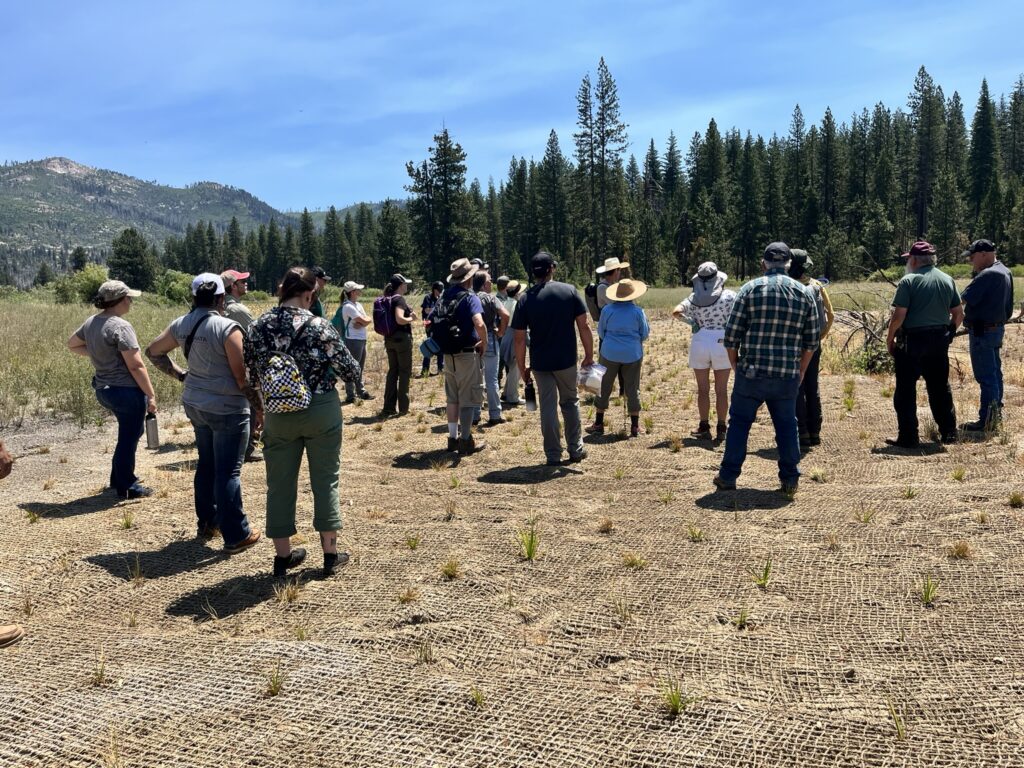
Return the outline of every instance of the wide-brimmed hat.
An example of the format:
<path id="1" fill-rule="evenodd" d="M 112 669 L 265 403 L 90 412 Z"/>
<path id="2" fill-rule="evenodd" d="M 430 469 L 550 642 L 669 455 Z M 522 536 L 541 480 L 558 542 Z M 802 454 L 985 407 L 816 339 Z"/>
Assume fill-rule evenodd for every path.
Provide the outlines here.
<path id="1" fill-rule="evenodd" d="M 365 286 L 354 281 L 350 280 L 344 283 L 342 289 L 345 294 L 351 293 L 352 291 L 359 290 L 363 290 Z"/>
<path id="2" fill-rule="evenodd" d="M 127 284 L 119 280 L 110 280 L 103 283 L 99 288 L 97 293 L 100 300 L 106 303 L 113 302 L 122 299 L 127 296 L 134 298 L 141 296 L 141 291 L 130 289 Z"/>
<path id="3" fill-rule="evenodd" d="M 521 284 L 518 280 L 510 279 L 507 284 L 505 288 L 507 294 L 513 295 L 519 291 Z"/>
<path id="4" fill-rule="evenodd" d="M 215 296 L 225 294 L 225 288 L 224 283 L 220 275 L 208 272 L 197 275 L 191 283 L 191 291 L 194 297 L 201 290 L 208 291 L 212 290 Z"/>
<path id="5" fill-rule="evenodd" d="M 628 262 L 622 262 L 616 257 L 613 257 L 605 259 L 604 264 L 594 271 L 598 274 L 604 274 L 617 269 L 626 268 L 630 266 Z"/>
<path id="6" fill-rule="evenodd" d="M 471 262 L 467 258 L 462 258 L 455 261 L 450 264 L 450 273 L 447 278 L 447 282 L 460 284 L 473 277 L 481 268 L 480 266 Z"/>
<path id="7" fill-rule="evenodd" d="M 702 307 L 710 306 L 719 300 L 728 274 L 719 270 L 716 264 L 711 261 L 701 263 L 691 279 L 692 293 L 689 301 L 693 306 Z"/>
<path id="8" fill-rule="evenodd" d="M 609 286 L 605 295 L 607 300 L 615 302 L 622 302 L 631 301 L 639 298 L 647 292 L 648 286 L 643 282 L 639 280 L 624 278 Z"/>

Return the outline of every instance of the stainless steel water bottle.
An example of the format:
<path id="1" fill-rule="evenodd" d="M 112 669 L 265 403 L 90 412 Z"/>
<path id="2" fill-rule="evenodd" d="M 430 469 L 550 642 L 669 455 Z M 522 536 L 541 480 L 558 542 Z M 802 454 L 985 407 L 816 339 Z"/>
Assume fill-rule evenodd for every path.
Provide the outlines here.
<path id="1" fill-rule="evenodd" d="M 145 420 L 145 429 L 147 449 L 158 449 L 160 445 L 159 440 L 159 435 L 158 424 L 156 414 L 152 413 L 147 413 Z"/>

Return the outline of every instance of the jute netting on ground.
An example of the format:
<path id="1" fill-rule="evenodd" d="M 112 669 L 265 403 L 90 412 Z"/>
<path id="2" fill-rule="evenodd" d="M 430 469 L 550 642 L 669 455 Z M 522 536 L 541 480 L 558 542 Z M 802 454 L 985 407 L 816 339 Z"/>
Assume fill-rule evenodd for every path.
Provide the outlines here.
<path id="1" fill-rule="evenodd" d="M 710 493 L 722 448 L 686 438 L 697 417 L 680 326 L 657 320 L 643 375 L 651 432 L 635 440 L 620 439 L 621 410 L 610 410 L 611 435 L 588 440 L 589 459 L 561 470 L 543 467 L 537 416 L 514 408 L 511 422 L 487 431 L 488 450 L 460 462 L 442 453 L 445 432 L 440 378 L 414 381 L 412 415 L 377 426 L 369 406 L 347 408 L 343 464 L 344 542 L 353 560 L 337 578 L 321 580 L 307 481 L 301 483 L 299 526 L 311 554 L 294 594 L 274 594 L 269 542 L 229 559 L 194 537 L 191 429 L 180 414 L 163 414 L 164 449 L 139 452 L 140 473 L 158 492 L 148 500 L 119 503 L 98 492 L 109 471 L 112 425 L 81 431 L 59 423 L 35 422 L 5 437 L 20 459 L 0 491 L 0 621 L 20 621 L 29 633 L 20 645 L 0 651 L 0 765 L 251 766 L 647 766 L 1024 765 L 1024 654 L 1016 625 L 1024 603 L 1022 512 L 1009 504 L 1012 492 L 1024 492 L 1019 381 L 1009 363 L 1005 434 L 985 441 L 907 453 L 887 450 L 882 440 L 896 431 L 885 378 L 823 376 L 824 442 L 804 459 L 802 489 L 793 502 L 778 494 L 772 426 L 764 414 L 755 426 L 739 492 Z M 247 463 L 243 473 L 246 508 L 256 528 L 264 524 L 264 468 Z M 540 557 L 522 560 L 517 537 L 535 517 Z M 977 394 L 969 378 L 955 386 L 962 421 Z M 675 720 L 666 715 L 663 692 L 677 685 L 683 705 Z M 921 604 L 926 578 L 939 584 L 933 607 Z M 1023 344 L 1014 334 L 1003 357 L 1018 361 Z M 440 570 L 451 559 L 458 576 L 447 580 Z M 767 586 L 754 584 L 771 558 Z M 853 378 L 852 411 L 842 402 Z"/>

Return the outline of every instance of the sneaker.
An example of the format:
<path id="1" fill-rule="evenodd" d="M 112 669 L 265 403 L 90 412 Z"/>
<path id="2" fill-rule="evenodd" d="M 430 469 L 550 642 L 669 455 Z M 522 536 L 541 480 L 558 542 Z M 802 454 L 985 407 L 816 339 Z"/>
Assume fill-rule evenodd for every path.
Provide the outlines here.
<path id="1" fill-rule="evenodd" d="M 563 466 L 563 461 L 560 459 L 547 459 L 545 463 L 547 467 L 559 467 Z"/>
<path id="2" fill-rule="evenodd" d="M 907 440 L 899 438 L 896 439 L 888 438 L 885 441 L 886 444 L 891 446 L 906 449 L 914 449 L 920 446 L 919 440 Z"/>
<path id="3" fill-rule="evenodd" d="M 273 574 L 275 578 L 281 578 L 286 576 L 287 570 L 294 568 L 302 564 L 306 557 L 306 550 L 303 548 L 296 548 L 291 551 L 289 555 L 284 557 L 274 556 Z"/>
<path id="4" fill-rule="evenodd" d="M 458 452 L 459 448 L 459 442 L 458 438 L 448 437 L 447 442 L 447 446 L 446 451 L 450 453 L 454 453 Z"/>
<path id="5" fill-rule="evenodd" d="M 634 438 L 639 436 L 644 433 L 642 428 L 638 426 L 631 426 L 629 434 L 629 438 Z"/>
<path id="6" fill-rule="evenodd" d="M 698 428 L 690 433 L 692 438 L 701 439 L 706 439 L 710 440 L 712 438 L 709 422 L 700 422 Z"/>
<path id="7" fill-rule="evenodd" d="M 586 449 L 584 449 L 577 454 L 570 454 L 567 462 L 571 464 L 583 462 L 587 458 L 588 454 Z"/>
<path id="8" fill-rule="evenodd" d="M 359 398 L 365 401 L 369 400 L 373 400 L 375 396 L 371 394 L 368 391 L 364 390 L 359 393 Z"/>
<path id="9" fill-rule="evenodd" d="M 0 648 L 7 647 L 20 641 L 25 635 L 25 631 L 20 625 L 14 624 L 0 626 Z"/>
<path id="10" fill-rule="evenodd" d="M 207 525 L 198 527 L 197 532 L 197 537 L 206 541 L 221 537 L 221 531 L 216 525 Z"/>
<path id="11" fill-rule="evenodd" d="M 489 419 L 486 425 L 488 427 L 493 427 L 502 424 L 506 423 L 506 419 L 502 417 L 494 418 Z"/>
<path id="12" fill-rule="evenodd" d="M 503 406 L 515 407 L 524 404 L 525 401 L 521 399 L 513 400 L 512 401 L 503 399 L 502 398 L 501 402 Z"/>
<path id="13" fill-rule="evenodd" d="M 340 552 L 336 553 L 324 553 L 324 558 L 323 575 L 326 577 L 335 575 L 338 570 L 349 562 L 350 557 L 347 552 Z"/>
<path id="14" fill-rule="evenodd" d="M 715 475 L 712 481 L 716 488 L 721 491 L 732 490 L 736 490 L 736 483 L 733 481 L 729 481 L 723 480 L 719 475 Z"/>
<path id="15" fill-rule="evenodd" d="M 263 534 L 259 531 L 252 531 L 248 537 L 240 542 L 230 545 L 225 544 L 223 552 L 230 555 L 239 553 L 253 546 L 261 540 Z"/>
<path id="16" fill-rule="evenodd" d="M 248 463 L 255 463 L 262 462 L 264 459 L 262 453 L 254 450 L 251 454 L 249 454 L 244 457 L 244 461 Z"/>
<path id="17" fill-rule="evenodd" d="M 397 412 L 395 411 L 383 410 L 379 412 L 378 417 L 381 420 L 397 417 Z"/>
<path id="18" fill-rule="evenodd" d="M 153 489 L 140 485 L 135 485 L 122 492 L 118 492 L 118 497 L 123 500 L 126 500 L 149 497 L 153 494 Z"/>
<path id="19" fill-rule="evenodd" d="M 593 434 L 600 435 L 604 434 L 605 430 L 604 424 L 596 422 L 591 425 L 585 428 L 585 432 L 589 434 Z"/>
<path id="20" fill-rule="evenodd" d="M 986 422 L 979 420 L 978 421 L 966 423 L 960 426 L 960 429 L 967 432 L 974 432 L 978 433 L 986 431 Z"/>
<path id="21" fill-rule="evenodd" d="M 460 439 L 458 442 L 458 453 L 462 456 L 467 456 L 482 451 L 486 446 L 486 442 L 476 442 L 472 436 L 466 439 Z"/>

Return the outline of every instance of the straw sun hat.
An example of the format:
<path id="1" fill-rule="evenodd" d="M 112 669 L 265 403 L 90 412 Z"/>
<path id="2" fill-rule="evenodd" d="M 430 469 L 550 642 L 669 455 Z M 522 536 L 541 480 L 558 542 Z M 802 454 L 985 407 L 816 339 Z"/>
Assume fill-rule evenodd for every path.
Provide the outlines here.
<path id="1" fill-rule="evenodd" d="M 609 286 L 606 295 L 607 300 L 617 302 L 622 302 L 631 301 L 639 298 L 647 292 L 648 287 L 643 281 L 625 278 Z"/>

